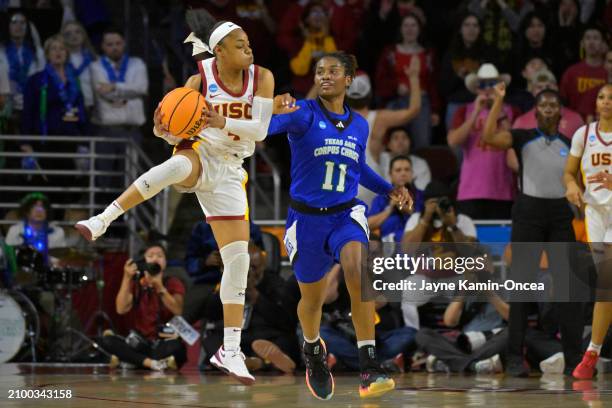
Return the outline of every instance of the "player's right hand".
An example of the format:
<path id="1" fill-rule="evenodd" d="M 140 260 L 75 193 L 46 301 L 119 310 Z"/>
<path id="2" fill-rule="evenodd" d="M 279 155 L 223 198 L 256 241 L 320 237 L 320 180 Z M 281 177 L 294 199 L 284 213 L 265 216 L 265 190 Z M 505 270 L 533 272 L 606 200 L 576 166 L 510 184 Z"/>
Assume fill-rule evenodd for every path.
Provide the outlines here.
<path id="1" fill-rule="evenodd" d="M 565 195 L 568 201 L 572 204 L 579 208 L 583 207 L 583 197 L 582 192 L 576 183 L 571 183 L 567 188 L 566 195 Z"/>
<path id="2" fill-rule="evenodd" d="M 163 123 L 163 119 L 164 115 L 161 111 L 161 101 L 154 112 L 154 126 L 158 133 L 165 134 L 170 134 L 169 130 L 168 125 Z"/>

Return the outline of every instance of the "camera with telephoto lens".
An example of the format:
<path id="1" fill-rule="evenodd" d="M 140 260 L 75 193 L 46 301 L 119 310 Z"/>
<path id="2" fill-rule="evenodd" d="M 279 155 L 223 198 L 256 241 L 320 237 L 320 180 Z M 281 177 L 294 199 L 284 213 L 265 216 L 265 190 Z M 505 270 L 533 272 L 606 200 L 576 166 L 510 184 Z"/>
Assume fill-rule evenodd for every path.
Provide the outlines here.
<path id="1" fill-rule="evenodd" d="M 137 267 L 137 271 L 133 278 L 133 279 L 137 281 L 144 277 L 145 272 L 148 272 L 150 276 L 154 276 L 158 275 L 161 271 L 161 266 L 157 263 L 147 263 L 144 259 L 141 259 L 134 261 Z"/>

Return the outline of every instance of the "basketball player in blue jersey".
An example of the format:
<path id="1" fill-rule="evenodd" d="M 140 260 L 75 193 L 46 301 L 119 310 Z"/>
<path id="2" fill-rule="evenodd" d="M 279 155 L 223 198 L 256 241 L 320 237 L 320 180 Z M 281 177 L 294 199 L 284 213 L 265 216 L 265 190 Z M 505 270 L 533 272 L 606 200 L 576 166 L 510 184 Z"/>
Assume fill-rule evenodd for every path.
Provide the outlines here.
<path id="1" fill-rule="evenodd" d="M 373 301 L 364 302 L 361 298 L 362 259 L 368 244 L 368 230 L 365 205 L 356 198 L 359 184 L 378 194 L 388 194 L 403 206 L 412 206 L 412 200 L 407 190 L 401 187 L 395 189 L 366 165 L 366 149 L 368 125 L 365 119 L 351 110 L 344 102 L 346 90 L 355 76 L 356 62 L 354 56 L 336 51 L 321 58 L 317 64 L 315 74 L 316 99 L 298 101 L 298 111 L 284 115 L 273 116 L 267 134 L 287 133 L 291 149 L 291 201 L 286 226 L 285 245 L 300 287 L 301 297 L 298 307 L 298 316 L 303 330 L 307 386 L 316 398 L 327 400 L 334 395 L 334 380 L 326 364 L 326 348 L 319 335 L 320 322 L 327 285 L 327 273 L 335 262 L 341 264 L 351 299 L 351 311 L 358 344 L 361 376 L 360 397 L 378 396 L 395 388 L 394 381 L 382 370 L 376 359 L 375 338 L 375 306 Z"/>

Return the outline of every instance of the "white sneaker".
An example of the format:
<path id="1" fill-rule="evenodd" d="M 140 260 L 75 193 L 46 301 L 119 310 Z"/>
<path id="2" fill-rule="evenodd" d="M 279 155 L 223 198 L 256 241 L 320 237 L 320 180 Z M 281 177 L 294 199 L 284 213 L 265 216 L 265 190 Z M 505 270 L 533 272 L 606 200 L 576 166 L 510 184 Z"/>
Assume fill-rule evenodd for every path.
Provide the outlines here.
<path id="1" fill-rule="evenodd" d="M 94 241 L 105 233 L 110 223 L 107 223 L 98 215 L 92 217 L 87 220 L 83 220 L 76 223 L 74 227 L 86 240 L 90 241 Z"/>
<path id="2" fill-rule="evenodd" d="M 167 368 L 167 364 L 166 360 L 152 360 L 150 369 L 154 371 L 163 371 Z"/>
<path id="3" fill-rule="evenodd" d="M 559 352 L 540 362 L 540 370 L 545 374 L 563 374 L 565 366 L 564 358 L 564 354 L 561 352 Z"/>
<path id="4" fill-rule="evenodd" d="M 489 374 L 502 373 L 503 369 L 501 361 L 499 354 L 494 355 L 494 356 L 487 359 L 476 362 L 475 369 L 476 373 L 481 374 Z"/>
<path id="5" fill-rule="evenodd" d="M 239 349 L 234 351 L 233 350 L 227 351 L 222 345 L 217 352 L 210 358 L 210 363 L 214 366 L 246 385 L 251 385 L 255 382 L 255 378 L 249 373 L 245 363 L 245 356 Z"/>

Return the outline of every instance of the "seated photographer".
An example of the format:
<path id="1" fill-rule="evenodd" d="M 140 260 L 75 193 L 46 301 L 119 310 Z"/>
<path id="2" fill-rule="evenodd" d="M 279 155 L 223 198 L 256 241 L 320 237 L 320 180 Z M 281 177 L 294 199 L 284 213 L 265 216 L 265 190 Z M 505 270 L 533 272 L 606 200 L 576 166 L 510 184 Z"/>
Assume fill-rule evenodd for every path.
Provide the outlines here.
<path id="1" fill-rule="evenodd" d="M 136 261 L 130 259 L 125 263 L 122 282 L 116 298 L 116 310 L 119 315 L 128 314 L 134 325 L 126 339 L 114 334 L 98 339 L 102 348 L 122 361 L 138 368 L 146 368 L 157 371 L 180 368 L 186 362 L 186 348 L 183 342 L 166 324 L 172 317 L 181 315 L 183 308 L 183 298 L 185 290 L 182 282 L 178 278 L 164 276 L 167 261 L 165 248 L 157 243 L 148 245 L 144 252 L 142 260 Z"/>
<path id="2" fill-rule="evenodd" d="M 355 333 L 351 317 L 351 306 L 349 294 L 344 281 L 340 265 L 336 264 L 332 268 L 329 273 L 327 293 L 323 309 L 323 317 L 320 330 L 320 334 L 326 345 L 328 356 L 333 355 L 337 361 L 350 370 L 359 370 L 359 352 Z M 375 339 L 378 346 L 378 357 L 385 367 L 403 372 L 403 355 L 413 343 L 417 329 L 405 325 L 402 316 L 402 312 L 399 303 L 390 303 L 383 299 L 377 298 L 376 303 L 376 312 Z"/>
<path id="3" fill-rule="evenodd" d="M 507 345 L 508 333 L 504 328 L 509 312 L 509 305 L 494 292 L 490 291 L 486 293 L 487 302 L 476 301 L 481 297 L 458 295 L 446 308 L 443 319 L 444 325 L 461 331 L 442 334 L 432 329 L 422 328 L 416 335 L 416 341 L 420 349 L 430 354 L 427 363 L 428 371 L 458 372 L 497 373 L 502 371 L 502 362 L 500 357 L 503 353 Z M 463 277 L 473 281 L 487 278 L 477 276 L 476 272 L 467 272 Z"/>
<path id="4" fill-rule="evenodd" d="M 192 281 L 193 285 L 186 294 L 183 317 L 190 323 L 200 320 L 205 313 L 205 305 L 209 301 L 221 279 L 222 261 L 218 246 L 209 224 L 202 220 L 195 225 L 188 240 L 185 257 L 185 268 Z M 250 221 L 250 239 L 261 248 L 263 245 L 260 227 Z"/>
<path id="5" fill-rule="evenodd" d="M 267 254 L 251 241 L 249 245 L 250 266 L 246 291 L 244 315 L 240 348 L 247 356 L 251 357 L 247 363 L 248 369 L 255 370 L 263 367 L 264 363 L 268 363 L 285 374 L 294 372 L 299 356 L 299 345 L 296 333 L 297 321 L 297 316 L 295 312 L 297 305 L 296 297 L 297 283 L 293 285 L 273 273 L 268 272 L 265 268 Z M 216 352 L 222 343 L 223 337 L 223 310 L 219 294 L 217 291 L 205 306 L 205 317 L 210 323 L 206 326 L 210 329 L 204 336 L 202 342 L 204 349 L 208 355 Z"/>
<path id="6" fill-rule="evenodd" d="M 457 214 L 456 207 L 450 198 L 450 190 L 445 184 L 437 181 L 432 181 L 427 186 L 423 194 L 424 205 L 423 210 L 412 214 L 406 223 L 402 240 L 402 248 L 409 247 L 411 243 L 428 242 L 476 242 L 476 228 L 471 218 L 463 214 Z"/>
<path id="7" fill-rule="evenodd" d="M 407 156 L 400 155 L 393 158 L 390 163 L 389 168 L 389 173 L 391 181 L 394 187 L 405 186 L 410 192 L 414 201 L 414 208 L 412 209 L 406 206 L 400 210 L 397 203 L 387 195 L 380 195 L 374 198 L 368 214 L 368 223 L 370 230 L 375 230 L 380 228 L 380 233 L 383 242 L 401 242 L 405 225 L 409 218 L 412 211 L 422 211 L 423 205 L 422 192 L 415 187 L 413 183 L 414 179 L 411 159 Z"/>
<path id="8" fill-rule="evenodd" d="M 450 192 L 446 185 L 437 181 L 431 181 L 422 195 L 425 201 L 424 210 L 411 215 L 406 224 L 401 244 L 402 251 L 414 257 L 424 255 L 428 258 L 440 258 L 443 262 L 448 258 L 458 258 L 462 252 L 469 251 L 473 253 L 474 248 L 467 244 L 476 242 L 476 228 L 471 218 L 463 214 L 457 214 L 454 203 L 450 200 Z M 436 280 L 443 280 L 454 281 L 461 279 L 461 275 L 453 269 L 439 269 L 431 270 L 423 267 L 408 279 L 414 282 L 420 288 L 429 281 Z M 410 290 L 410 299 L 403 300 L 419 305 L 427 303 L 433 296 L 445 296 L 450 300 L 455 294 L 441 290 L 434 294 L 429 291 Z M 453 245 L 460 242 L 462 245 Z"/>

